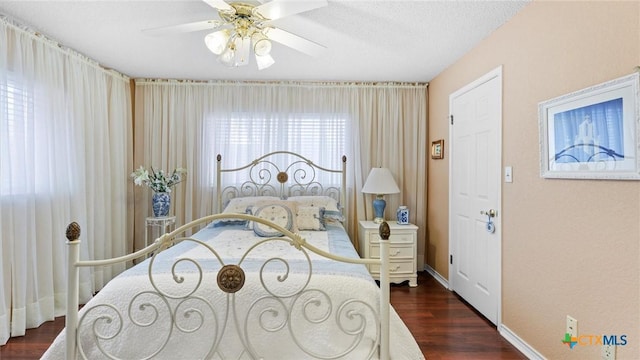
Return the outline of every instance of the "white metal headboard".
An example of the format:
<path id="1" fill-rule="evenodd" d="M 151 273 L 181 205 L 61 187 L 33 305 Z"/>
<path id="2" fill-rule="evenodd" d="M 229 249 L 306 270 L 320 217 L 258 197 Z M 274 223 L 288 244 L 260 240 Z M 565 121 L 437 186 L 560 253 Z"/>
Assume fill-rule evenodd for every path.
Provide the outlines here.
<path id="1" fill-rule="evenodd" d="M 264 155 L 241 167 L 225 169 L 222 166 L 222 156 L 217 154 L 216 191 L 216 214 L 224 210 L 224 205 L 231 199 L 236 197 L 259 196 L 275 196 L 286 200 L 289 196 L 320 195 L 329 196 L 337 200 L 344 215 L 346 188 L 346 156 L 342 155 L 342 169 L 330 169 L 317 165 L 312 161 L 298 154 L 287 151 L 276 151 Z M 241 183 L 222 185 L 224 174 L 237 173 L 243 175 L 243 171 L 245 175 Z M 324 184 L 320 182 L 319 177 L 321 173 L 333 174 L 338 180 L 334 183 Z"/>

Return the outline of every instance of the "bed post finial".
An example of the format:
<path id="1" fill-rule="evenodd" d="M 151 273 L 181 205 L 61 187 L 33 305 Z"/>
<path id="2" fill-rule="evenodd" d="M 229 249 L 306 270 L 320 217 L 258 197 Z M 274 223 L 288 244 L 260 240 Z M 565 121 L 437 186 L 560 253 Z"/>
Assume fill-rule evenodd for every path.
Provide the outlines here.
<path id="1" fill-rule="evenodd" d="M 217 161 L 220 162 L 221 160 L 221 154 L 217 154 Z"/>
<path id="2" fill-rule="evenodd" d="M 379 234 L 382 240 L 388 240 L 390 236 L 390 228 L 387 222 L 385 221 L 384 221 L 380 224 L 379 229 Z"/>
<path id="3" fill-rule="evenodd" d="M 76 222 L 71 222 L 68 226 L 66 230 L 66 238 L 70 241 L 74 241 L 79 239 L 81 233 L 81 229 L 79 224 Z"/>
<path id="4" fill-rule="evenodd" d="M 342 162 L 345 163 L 346 163 L 347 159 L 346 155 L 343 155 L 342 158 Z"/>

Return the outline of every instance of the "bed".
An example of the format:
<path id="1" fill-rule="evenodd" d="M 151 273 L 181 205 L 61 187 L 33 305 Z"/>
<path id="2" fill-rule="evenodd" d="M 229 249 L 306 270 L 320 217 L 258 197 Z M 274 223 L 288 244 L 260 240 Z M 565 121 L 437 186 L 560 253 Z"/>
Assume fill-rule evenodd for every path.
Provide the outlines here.
<path id="1" fill-rule="evenodd" d="M 44 359 L 340 359 L 424 359 L 416 341 L 389 303 L 389 286 L 379 286 L 367 272 L 366 263 L 381 266 L 380 284 L 388 284 L 388 241 L 381 241 L 381 259 L 360 259 L 343 226 L 346 158 L 342 156 L 342 168 L 336 170 L 324 168 L 301 156 L 290 152 L 274 152 L 263 156 L 242 167 L 225 169 L 220 154 L 217 158 L 216 200 L 219 205 L 217 213 L 193 221 L 159 237 L 153 244 L 132 254 L 115 259 L 79 260 L 80 228 L 75 222 L 67 228 L 69 273 L 66 326 L 44 355 Z M 145 260 L 118 275 L 78 311 L 78 280 L 80 268 L 106 265 L 147 256 Z M 389 239 L 389 228 L 384 222 L 380 229 L 381 239 Z"/>

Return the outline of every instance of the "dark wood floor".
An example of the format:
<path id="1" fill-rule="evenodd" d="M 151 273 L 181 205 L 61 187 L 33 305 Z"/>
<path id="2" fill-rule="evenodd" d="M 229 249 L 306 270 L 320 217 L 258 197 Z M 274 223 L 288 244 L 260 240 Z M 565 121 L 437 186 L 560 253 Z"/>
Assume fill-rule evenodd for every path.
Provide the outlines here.
<path id="1" fill-rule="evenodd" d="M 410 330 L 428 360 L 451 360 L 455 359 L 474 360 L 487 360 L 502 359 L 506 360 L 525 359 L 527 358 L 498 334 L 496 327 L 478 313 L 454 293 L 445 288 L 431 276 L 425 272 L 420 272 L 418 278 L 418 287 L 411 288 L 405 285 L 392 285 L 391 302 L 394 308 Z"/>
<path id="2" fill-rule="evenodd" d="M 392 285 L 391 302 L 416 339 L 426 358 L 430 360 L 461 359 L 479 360 L 484 359 L 527 359 L 522 354 L 499 335 L 495 327 L 485 319 L 479 315 L 457 296 L 444 288 L 433 278 L 426 273 L 419 273 L 418 287 L 411 288 L 406 285 Z M 54 321 L 46 323 L 36 329 L 28 330 L 25 337 L 12 338 L 5 346 L 0 347 L 0 359 L 13 359 L 18 360 L 39 359 L 49 345 L 64 326 L 64 318 L 58 318 Z"/>

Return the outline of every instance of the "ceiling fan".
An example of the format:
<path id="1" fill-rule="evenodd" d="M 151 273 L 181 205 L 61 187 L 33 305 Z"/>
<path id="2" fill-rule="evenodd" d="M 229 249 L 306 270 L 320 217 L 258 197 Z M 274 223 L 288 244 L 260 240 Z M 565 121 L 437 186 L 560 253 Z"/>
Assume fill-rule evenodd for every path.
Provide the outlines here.
<path id="1" fill-rule="evenodd" d="M 311 56 L 317 56 L 326 48 L 322 45 L 274 26 L 272 22 L 278 19 L 323 7 L 328 5 L 327 0 L 274 0 L 264 3 L 251 0 L 243 0 L 227 2 L 223 0 L 202 0 L 217 11 L 219 20 L 209 20 L 143 30 L 146 34 L 162 35 L 209 30 L 216 30 L 205 36 L 204 40 L 208 49 L 218 56 L 218 60 L 225 65 L 232 67 L 248 65 L 252 49 L 259 70 L 267 68 L 276 62 L 270 55 L 272 46 L 271 42 L 274 41 Z"/>

